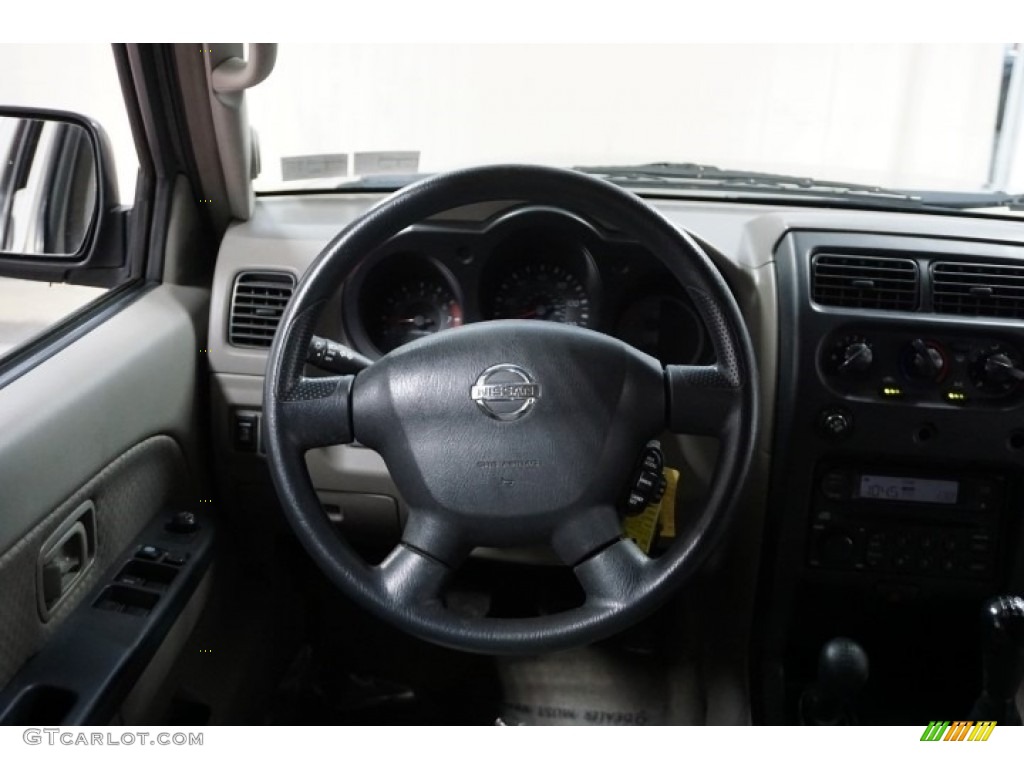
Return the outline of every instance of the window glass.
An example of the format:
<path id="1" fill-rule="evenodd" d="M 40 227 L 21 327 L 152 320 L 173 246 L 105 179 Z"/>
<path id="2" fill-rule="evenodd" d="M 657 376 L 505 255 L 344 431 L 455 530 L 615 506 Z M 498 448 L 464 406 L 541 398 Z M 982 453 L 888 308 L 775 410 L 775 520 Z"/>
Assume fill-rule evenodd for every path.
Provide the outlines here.
<path id="1" fill-rule="evenodd" d="M 374 173 L 435 172 L 478 163 L 507 162 L 600 166 L 661 162 L 690 163 L 904 189 L 980 191 L 992 183 L 995 142 L 1002 127 L 1014 125 L 1024 132 L 1024 119 L 1003 112 L 1002 103 L 1019 112 L 1024 102 L 1005 98 L 1018 45 L 992 44 L 702 45 L 280 45 L 274 73 L 247 94 L 250 118 L 259 135 L 264 166 L 255 188 L 266 191 L 327 187 Z M 1024 192 L 1024 148 L 1017 164 L 1005 177 L 1010 191 Z"/>

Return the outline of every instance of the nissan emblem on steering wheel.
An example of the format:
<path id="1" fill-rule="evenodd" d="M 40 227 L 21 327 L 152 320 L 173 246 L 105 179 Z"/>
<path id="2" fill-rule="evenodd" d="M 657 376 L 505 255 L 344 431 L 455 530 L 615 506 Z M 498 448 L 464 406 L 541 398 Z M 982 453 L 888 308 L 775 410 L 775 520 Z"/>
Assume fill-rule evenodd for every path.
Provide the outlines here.
<path id="1" fill-rule="evenodd" d="M 541 395 L 541 387 L 526 370 L 519 366 L 510 364 L 499 364 L 488 368 L 480 375 L 471 390 L 471 398 L 490 417 L 500 421 L 511 421 L 521 418 L 532 408 Z"/>

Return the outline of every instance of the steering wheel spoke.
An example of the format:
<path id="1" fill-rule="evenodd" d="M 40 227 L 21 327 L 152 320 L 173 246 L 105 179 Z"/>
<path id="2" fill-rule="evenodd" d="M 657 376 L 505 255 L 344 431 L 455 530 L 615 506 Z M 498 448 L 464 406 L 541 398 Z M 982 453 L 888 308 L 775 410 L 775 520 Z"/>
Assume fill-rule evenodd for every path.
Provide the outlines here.
<path id="1" fill-rule="evenodd" d="M 329 377 L 300 377 L 280 400 L 280 418 L 288 440 L 300 450 L 352 442 L 352 432 L 349 399 L 353 376 L 333 376 Z"/>
<path id="2" fill-rule="evenodd" d="M 743 392 L 737 381 L 716 365 L 701 366 L 679 365 L 668 365 L 665 370 L 668 393 L 668 406 L 667 425 L 673 432 L 698 435 L 719 436 L 731 426 L 743 403 Z"/>
<path id="3" fill-rule="evenodd" d="M 391 600 L 399 604 L 416 605 L 431 602 L 439 598 L 442 588 L 455 569 L 468 553 L 458 534 L 458 526 L 450 521 L 412 510 L 406 524 L 401 541 L 377 568 L 380 587 Z"/>
<path id="4" fill-rule="evenodd" d="M 553 532 L 551 542 L 553 550 L 565 565 L 573 567 L 622 537 L 622 522 L 616 509 L 610 505 L 603 505 L 579 511 L 566 517 Z"/>
<path id="5" fill-rule="evenodd" d="M 630 540 L 621 539 L 592 555 L 574 567 L 574 571 L 586 595 L 587 603 L 608 607 L 618 607 L 630 604 L 642 590 L 655 561 L 649 558 Z"/>
<path id="6" fill-rule="evenodd" d="M 420 605 L 438 600 L 442 589 L 452 571 L 445 563 L 403 543 L 396 546 L 388 556 L 377 568 L 377 576 L 380 587 L 392 604 L 411 606 Z"/>

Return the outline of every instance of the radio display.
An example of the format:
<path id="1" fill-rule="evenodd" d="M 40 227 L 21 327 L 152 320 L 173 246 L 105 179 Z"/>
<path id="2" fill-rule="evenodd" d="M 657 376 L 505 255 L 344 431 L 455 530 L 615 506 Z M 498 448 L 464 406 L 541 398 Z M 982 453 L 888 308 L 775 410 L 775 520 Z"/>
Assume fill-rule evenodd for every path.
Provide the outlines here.
<path id="1" fill-rule="evenodd" d="M 860 475 L 857 495 L 859 498 L 894 501 L 941 504 L 957 504 L 960 482 L 954 481 L 907 477 L 898 477 L 875 475 Z"/>

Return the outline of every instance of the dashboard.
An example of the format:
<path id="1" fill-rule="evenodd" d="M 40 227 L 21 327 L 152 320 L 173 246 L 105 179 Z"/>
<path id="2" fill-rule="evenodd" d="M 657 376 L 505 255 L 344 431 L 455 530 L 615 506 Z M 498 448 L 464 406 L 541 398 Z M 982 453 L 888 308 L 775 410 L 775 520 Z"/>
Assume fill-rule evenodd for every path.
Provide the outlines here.
<path id="1" fill-rule="evenodd" d="M 980 675 L 979 602 L 993 595 L 1024 590 L 1024 253 L 1024 223 L 989 218 L 651 198 L 661 214 L 699 239 L 737 297 L 756 351 L 762 406 L 756 456 L 733 532 L 687 605 L 690 639 L 687 661 L 703 683 L 706 716 L 716 722 L 799 722 L 801 697 L 814 682 L 819 651 L 831 637 L 853 637 L 872 659 L 861 719 L 865 722 L 915 722 L 939 716 L 966 717 Z M 525 207 L 511 200 L 446 213 L 400 233 L 370 254 L 325 308 L 317 331 L 374 358 L 425 334 L 450 333 L 475 322 L 512 317 L 576 324 L 616 336 L 665 362 L 705 362 L 709 354 L 704 333 L 680 289 L 652 257 L 628 237 L 562 209 Z M 257 439 L 263 380 L 275 311 L 324 245 L 346 224 L 380 201 L 374 194 L 260 198 L 252 220 L 231 226 L 217 261 L 210 315 L 210 371 L 222 493 L 248 522 L 280 519 Z M 307 453 L 311 479 L 329 515 L 351 538 L 399 535 L 404 506 L 379 455 L 351 445 Z M 699 510 L 702 486 L 714 473 L 716 445 L 705 438 L 663 436 L 666 457 L 683 474 L 677 512 L 681 525 Z M 241 315 L 248 332 L 235 338 L 232 331 Z M 253 295 L 262 316 L 244 314 Z"/>
<path id="2" fill-rule="evenodd" d="M 512 207 L 481 222 L 439 221 L 405 230 L 366 258 L 342 293 L 343 335 L 356 350 L 374 359 L 410 341 L 484 320 L 521 319 L 548 321 L 593 329 L 612 335 L 659 359 L 663 363 L 697 364 L 707 362 L 711 352 L 704 327 L 686 294 L 657 259 L 640 245 L 561 210 L 535 207 Z"/>

